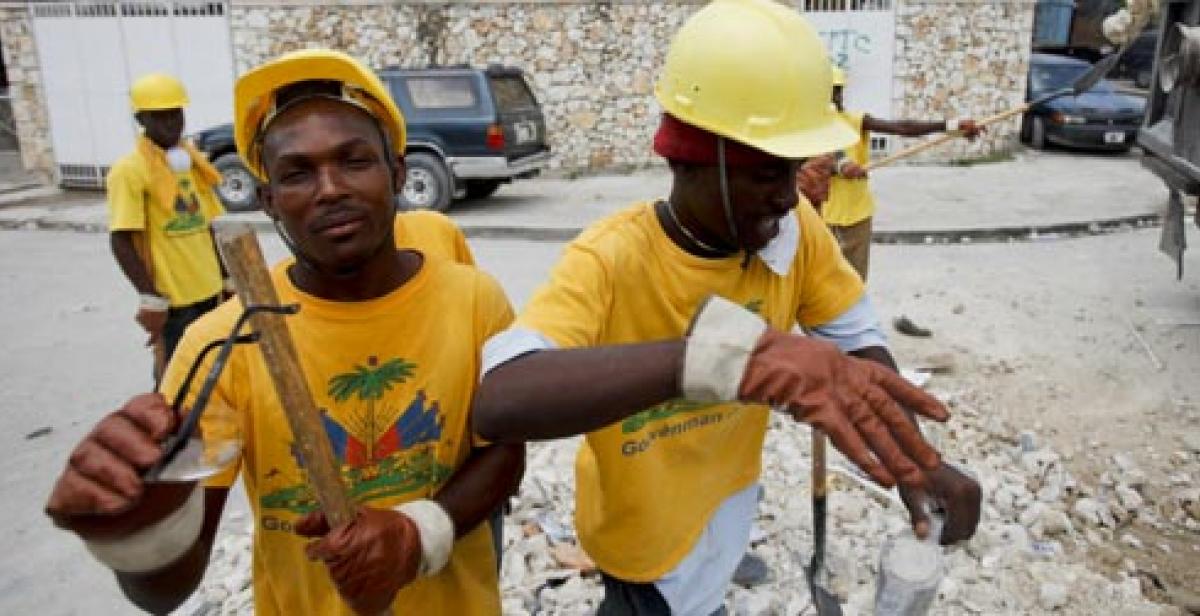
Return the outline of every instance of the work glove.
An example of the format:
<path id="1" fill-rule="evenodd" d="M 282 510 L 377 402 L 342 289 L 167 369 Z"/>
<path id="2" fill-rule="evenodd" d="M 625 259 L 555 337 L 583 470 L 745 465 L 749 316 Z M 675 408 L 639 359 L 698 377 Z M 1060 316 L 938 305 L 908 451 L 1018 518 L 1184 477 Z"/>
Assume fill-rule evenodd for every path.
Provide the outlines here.
<path id="1" fill-rule="evenodd" d="M 120 409 L 104 417 L 73 450 L 45 505 L 45 512 L 56 525 L 79 535 L 93 554 L 106 565 L 118 571 L 137 573 L 150 571 L 170 563 L 192 546 L 199 535 L 203 519 L 202 489 L 193 482 L 145 483 L 141 475 L 160 460 L 163 453 L 160 443 L 175 429 L 175 415 L 160 394 L 152 393 L 133 397 Z"/>
<path id="2" fill-rule="evenodd" d="M 986 126 L 982 126 L 972 119 L 961 119 L 956 122 L 956 126 L 949 131 L 958 133 L 970 141 L 974 141 L 979 135 L 986 131 Z"/>
<path id="3" fill-rule="evenodd" d="M 812 205 L 819 210 L 821 205 L 829 199 L 830 180 L 835 162 L 832 156 L 825 155 L 811 158 L 804 163 L 797 174 L 797 185 L 799 190 Z"/>
<path id="4" fill-rule="evenodd" d="M 412 518 L 398 511 L 360 507 L 354 520 L 347 525 L 331 530 L 325 516 L 319 512 L 313 512 L 300 519 L 295 526 L 295 532 L 303 537 L 320 538 L 306 545 L 306 554 L 310 560 L 324 562 L 335 586 L 347 604 L 359 614 L 376 616 L 391 606 L 398 591 L 417 577 L 423 557 L 419 528 Z"/>
<path id="5" fill-rule="evenodd" d="M 146 331 L 149 336 L 145 346 L 153 346 L 160 340 L 168 316 L 169 304 L 168 299 L 152 294 L 141 294 L 139 307 L 135 317 L 136 322 Z"/>
<path id="6" fill-rule="evenodd" d="M 898 483 L 913 488 L 925 487 L 925 472 L 936 469 L 941 459 L 936 451 L 928 445 L 902 409 L 901 404 L 926 417 L 945 422 L 949 415 L 942 404 L 881 364 L 844 355 L 829 342 L 772 330 L 756 315 L 727 300 L 713 296 L 700 309 L 693 322 L 686 345 L 682 385 L 685 398 L 698 401 L 744 401 L 771 405 L 826 433 L 832 444 L 878 483 L 888 488 Z"/>
<path id="7" fill-rule="evenodd" d="M 842 160 L 837 167 L 837 174 L 848 179 L 863 179 L 868 177 L 867 170 L 862 166 L 849 160 Z"/>

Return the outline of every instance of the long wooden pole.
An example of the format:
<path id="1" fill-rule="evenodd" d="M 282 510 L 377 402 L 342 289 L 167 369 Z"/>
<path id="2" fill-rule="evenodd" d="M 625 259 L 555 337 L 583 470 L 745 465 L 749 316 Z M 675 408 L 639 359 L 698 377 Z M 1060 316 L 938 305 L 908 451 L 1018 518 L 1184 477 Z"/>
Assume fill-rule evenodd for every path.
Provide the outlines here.
<path id="1" fill-rule="evenodd" d="M 345 489 L 338 468 L 287 326 L 284 315 L 258 312 L 249 319 L 252 329 L 260 334 L 259 347 L 300 453 L 300 459 L 319 504 L 332 528 L 343 526 L 354 519 L 354 506 Z M 216 226 L 217 243 L 243 305 L 279 305 L 279 300 L 256 237 L 250 226 L 243 223 L 225 223 Z"/>
<path id="2" fill-rule="evenodd" d="M 936 138 L 925 141 L 870 163 L 864 167 L 868 171 L 882 167 L 915 155 L 960 137 L 957 133 L 947 133 Z M 990 125 L 1023 113 L 1030 107 L 1027 103 L 983 119 L 975 124 L 981 127 Z"/>

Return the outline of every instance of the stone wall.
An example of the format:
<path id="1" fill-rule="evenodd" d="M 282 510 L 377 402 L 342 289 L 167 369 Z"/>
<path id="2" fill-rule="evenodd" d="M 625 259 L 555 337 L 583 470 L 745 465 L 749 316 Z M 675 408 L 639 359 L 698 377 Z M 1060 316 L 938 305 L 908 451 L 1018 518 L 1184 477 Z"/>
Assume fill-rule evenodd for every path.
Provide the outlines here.
<path id="1" fill-rule="evenodd" d="M 969 117 L 979 119 L 1016 107 L 1024 102 L 1032 35 L 1035 2 L 1031 0 L 906 0 L 898 5 L 896 12 L 895 82 L 893 112 L 894 118 L 925 119 Z M 987 134 L 971 145 L 961 139 L 913 158 L 912 162 L 935 162 L 964 159 L 974 159 L 1008 151 L 1014 146 L 1020 124 L 1019 117 L 989 127 Z M 900 140 L 896 147 L 911 145 L 915 140 Z"/>
<path id="2" fill-rule="evenodd" d="M 3 3 L 0 7 L 0 42 L 9 82 L 14 121 L 23 164 L 26 170 L 40 176 L 41 180 L 48 182 L 56 177 L 56 166 L 53 154 L 48 112 L 41 83 L 41 74 L 29 9 L 25 4 Z"/>
<path id="3" fill-rule="evenodd" d="M 511 64 L 526 68 L 547 114 L 555 169 L 578 170 L 640 166 L 658 162 L 648 148 L 659 110 L 651 90 L 671 34 L 704 1 L 626 2 L 583 2 L 576 0 L 550 0 L 514 2 L 480 0 L 448 4 L 415 0 L 387 2 L 353 1 L 330 6 L 307 0 L 236 0 L 231 14 L 236 65 L 239 72 L 276 54 L 307 46 L 327 45 L 341 48 L 375 66 L 420 66 L 428 63 Z M 985 117 L 1023 102 L 1032 29 L 1034 0 L 908 0 L 898 3 L 893 118 Z M 942 161 L 983 156 L 1011 148 L 1019 122 L 1011 121 L 994 128 L 975 144 L 960 143 L 931 151 L 916 161 Z"/>
<path id="4" fill-rule="evenodd" d="M 327 45 L 342 49 L 376 67 L 466 63 L 476 66 L 497 63 L 521 66 L 529 73 L 533 88 L 546 113 L 553 156 L 552 167 L 565 170 L 624 168 L 657 162 L 649 146 L 659 111 L 651 91 L 670 36 L 701 2 L 650 2 L 628 3 L 582 2 L 481 2 L 445 4 L 406 2 L 336 6 L 317 6 L 293 3 L 236 2 L 231 13 L 236 66 L 239 73 L 276 54 L 306 46 Z"/>

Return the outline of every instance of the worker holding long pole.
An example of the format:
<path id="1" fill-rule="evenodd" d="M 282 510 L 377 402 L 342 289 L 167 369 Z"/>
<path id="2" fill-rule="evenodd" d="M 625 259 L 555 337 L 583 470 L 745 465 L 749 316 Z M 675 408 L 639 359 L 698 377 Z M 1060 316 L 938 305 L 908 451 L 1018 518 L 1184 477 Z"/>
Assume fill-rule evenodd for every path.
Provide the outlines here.
<path id="1" fill-rule="evenodd" d="M 973 141 L 982 129 L 971 119 L 937 121 L 885 120 L 867 114 L 847 111 L 844 106 L 845 70 L 834 66 L 832 100 L 838 112 L 859 134 L 859 140 L 839 154 L 831 165 L 832 174 L 827 191 L 827 200 L 820 205 L 822 217 L 835 235 L 846 258 L 865 282 L 868 276 L 873 220 L 875 201 L 870 189 L 867 167 L 869 161 L 870 135 L 874 133 L 912 137 L 942 132 L 955 133 Z"/>
<path id="2" fill-rule="evenodd" d="M 243 74 L 235 86 L 235 133 L 239 153 L 263 183 L 260 199 L 295 259 L 282 262 L 266 277 L 281 302 L 300 309 L 260 343 L 235 347 L 214 386 L 199 425 L 203 435 L 236 433 L 243 447 L 232 466 L 204 482 L 148 483 L 141 476 L 164 461 L 163 443 L 181 423 L 166 403 L 191 379 L 186 375 L 211 341 L 227 338 L 244 310 L 240 300 L 227 302 L 190 326 L 167 370 L 161 394 L 142 394 L 102 420 L 73 452 L 45 507 L 56 524 L 79 535 L 96 558 L 114 571 L 126 596 L 142 609 L 165 614 L 187 598 L 202 576 L 230 487 L 240 471 L 254 515 L 253 574 L 255 612 L 261 616 L 304 614 L 497 614 L 500 610 L 496 557 L 487 521 L 521 479 L 524 445 L 491 445 L 475 437 L 469 409 L 478 378 L 483 340 L 510 324 L 512 310 L 496 282 L 475 268 L 441 257 L 453 236 L 413 235 L 399 247 L 394 236 L 394 197 L 404 184 L 405 121 L 378 76 L 342 52 L 308 49 L 283 56 Z M 290 403 L 307 388 L 315 412 L 298 420 Z M 277 356 L 266 339 L 289 331 L 294 351 Z M 232 261 L 239 288 L 255 278 Z M 279 383 L 298 379 L 305 385 L 284 392 Z M 298 368 L 281 375 L 279 367 L 298 360 Z"/>

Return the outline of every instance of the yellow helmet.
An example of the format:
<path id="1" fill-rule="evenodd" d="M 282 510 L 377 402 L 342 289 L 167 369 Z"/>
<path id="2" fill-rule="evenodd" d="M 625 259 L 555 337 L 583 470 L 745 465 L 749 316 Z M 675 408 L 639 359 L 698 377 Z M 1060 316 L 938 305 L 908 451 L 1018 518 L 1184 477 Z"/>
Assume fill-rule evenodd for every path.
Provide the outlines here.
<path id="1" fill-rule="evenodd" d="M 795 10 L 769 0 L 715 0 L 687 20 L 672 40 L 655 93 L 664 110 L 682 121 L 782 158 L 797 159 L 843 149 L 858 140 L 856 132 L 828 107 L 832 92 L 830 64 L 824 46 L 813 27 Z"/>
<path id="2" fill-rule="evenodd" d="M 374 72 L 347 54 L 329 49 L 307 49 L 286 54 L 252 69 L 237 80 L 234 95 L 235 102 L 234 135 L 237 150 L 252 173 L 261 180 L 266 180 L 266 174 L 261 162 L 261 136 L 271 120 L 288 105 L 276 106 L 275 94 L 283 87 L 304 81 L 327 81 L 340 83 L 340 93 L 329 96 L 361 108 L 380 122 L 388 137 L 392 148 L 397 152 L 403 152 L 406 144 L 406 128 L 404 118 L 384 84 Z"/>
<path id="3" fill-rule="evenodd" d="M 832 68 L 832 86 L 846 86 L 846 72 L 840 67 L 834 65 Z"/>
<path id="4" fill-rule="evenodd" d="M 136 112 L 183 108 L 189 104 L 189 100 L 183 84 L 178 79 L 162 73 L 151 73 L 141 77 L 132 84 L 129 94 L 132 108 Z"/>

